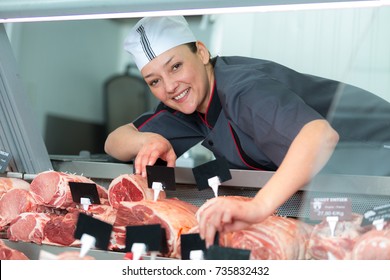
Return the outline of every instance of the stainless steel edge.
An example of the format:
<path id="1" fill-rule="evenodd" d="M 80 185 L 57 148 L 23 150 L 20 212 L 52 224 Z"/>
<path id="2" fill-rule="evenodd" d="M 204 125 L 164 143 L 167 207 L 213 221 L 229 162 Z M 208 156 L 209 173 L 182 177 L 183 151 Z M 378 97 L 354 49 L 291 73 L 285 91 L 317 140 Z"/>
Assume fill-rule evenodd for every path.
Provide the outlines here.
<path id="1" fill-rule="evenodd" d="M 117 177 L 120 175 L 133 173 L 133 164 L 117 163 L 98 162 L 86 161 L 70 161 L 54 161 L 52 162 L 54 170 L 63 172 L 67 172 L 85 176 L 91 178 L 108 179 L 112 179 Z"/>
<path id="2" fill-rule="evenodd" d="M 11 241 L 7 239 L 0 239 L 6 245 L 11 248 L 19 251 L 24 253 L 30 260 L 39 260 L 40 254 L 42 250 L 52 254 L 57 255 L 61 253 L 66 252 L 80 251 L 79 247 L 58 246 L 43 244 L 37 244 L 29 242 L 19 242 Z M 97 260 L 125 260 L 125 253 L 123 252 L 108 251 L 95 249 L 92 249 L 88 251 L 87 255 L 92 257 Z M 159 260 L 172 260 L 169 258 L 159 256 L 154 259 Z M 148 255 L 142 255 L 142 260 L 149 260 L 152 258 Z"/>

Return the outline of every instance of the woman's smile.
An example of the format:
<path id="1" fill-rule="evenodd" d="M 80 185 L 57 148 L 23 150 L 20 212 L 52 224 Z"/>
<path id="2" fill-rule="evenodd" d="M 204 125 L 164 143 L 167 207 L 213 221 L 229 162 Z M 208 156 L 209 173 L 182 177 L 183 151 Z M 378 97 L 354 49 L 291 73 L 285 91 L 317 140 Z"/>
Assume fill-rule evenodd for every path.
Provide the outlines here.
<path id="1" fill-rule="evenodd" d="M 187 89 L 180 94 L 173 98 L 176 102 L 180 102 L 184 101 L 183 98 L 187 96 L 189 91 L 189 89 Z"/>

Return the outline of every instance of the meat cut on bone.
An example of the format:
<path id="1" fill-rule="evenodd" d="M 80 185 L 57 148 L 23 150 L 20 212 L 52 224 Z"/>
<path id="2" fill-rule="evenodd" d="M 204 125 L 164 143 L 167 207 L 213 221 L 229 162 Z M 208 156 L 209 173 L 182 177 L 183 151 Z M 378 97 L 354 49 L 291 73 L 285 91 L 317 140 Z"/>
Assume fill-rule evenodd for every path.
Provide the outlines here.
<path id="1" fill-rule="evenodd" d="M 132 174 L 123 174 L 113 179 L 108 188 L 108 198 L 111 206 L 115 208 L 119 207 L 120 202 L 125 201 L 134 202 L 144 200 L 154 200 L 154 190 L 148 187 L 147 179 L 140 175 Z M 160 192 L 158 198 L 158 199 L 162 199 L 166 197 L 165 192 Z"/>
<path id="2" fill-rule="evenodd" d="M 44 228 L 46 224 L 51 218 L 51 214 L 45 213 L 27 212 L 22 213 L 16 218 L 12 221 L 7 231 L 8 239 L 12 241 L 32 242 L 38 244 L 42 244 L 45 238 Z"/>
<path id="3" fill-rule="evenodd" d="M 91 183 L 96 185 L 99 197 L 104 198 L 108 198 L 107 190 L 90 179 L 81 175 L 70 174 L 62 172 L 52 171 L 46 171 L 40 173 L 35 177 L 31 183 L 31 192 L 34 198 L 38 204 L 51 207 L 60 208 L 65 208 L 73 206 L 77 203 L 73 202 L 72 195 L 70 189 L 69 182 Z"/>
<path id="4" fill-rule="evenodd" d="M 175 199 L 164 199 L 156 201 L 144 200 L 133 202 L 124 201 L 120 203 L 117 214 L 116 220 L 114 224 L 114 237 L 112 246 L 116 249 L 124 249 L 125 245 L 125 226 L 131 226 L 146 225 L 159 224 L 165 229 L 168 248 L 167 257 L 180 258 L 180 235 L 186 233 L 197 224 L 195 213 L 197 207 L 191 204 Z"/>
<path id="5" fill-rule="evenodd" d="M 0 231 L 6 226 L 21 213 L 25 212 L 34 211 L 37 206 L 33 197 L 29 191 L 22 189 L 15 188 L 10 190 L 3 195 L 0 199 Z"/>
<path id="6" fill-rule="evenodd" d="M 74 238 L 78 216 L 80 212 L 84 213 L 102 221 L 112 224 L 114 223 L 116 215 L 116 210 L 110 206 L 106 205 L 91 205 L 87 211 L 79 208 L 69 208 L 65 211 L 59 213 L 46 208 L 44 212 L 28 212 L 22 213 L 11 222 L 7 231 L 7 235 L 9 240 L 15 241 L 32 242 L 37 244 L 41 244 L 61 246 L 80 246 L 80 241 Z"/>

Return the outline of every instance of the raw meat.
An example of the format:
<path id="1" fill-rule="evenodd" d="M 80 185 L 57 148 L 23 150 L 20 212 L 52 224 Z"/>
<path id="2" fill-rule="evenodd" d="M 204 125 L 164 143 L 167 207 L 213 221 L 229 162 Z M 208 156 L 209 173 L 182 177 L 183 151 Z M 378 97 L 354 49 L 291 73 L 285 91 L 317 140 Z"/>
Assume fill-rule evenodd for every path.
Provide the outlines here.
<path id="1" fill-rule="evenodd" d="M 351 259 L 356 260 L 390 260 L 390 229 L 379 230 L 373 229 L 360 236 L 357 239 L 351 254 Z"/>
<path id="2" fill-rule="evenodd" d="M 143 200 L 136 202 L 130 202 L 124 201 L 120 203 L 117 214 L 116 220 L 114 224 L 115 237 L 113 241 L 113 248 L 122 249 L 125 247 L 125 227 L 132 225 L 141 225 L 160 224 L 166 231 L 166 235 L 168 248 L 167 257 L 178 258 L 180 257 L 180 235 L 186 233 L 197 224 L 197 221 L 194 212 L 195 206 L 176 199 L 162 199 L 155 202 L 150 200 Z"/>
<path id="3" fill-rule="evenodd" d="M 78 216 L 78 212 L 70 212 L 64 215 L 51 214 L 47 213 L 36 213 L 32 212 L 28 213 L 21 213 L 10 225 L 7 232 L 8 234 L 8 239 L 14 241 L 33 242 L 39 244 L 44 244 L 62 246 L 68 246 L 79 245 L 79 242 L 74 237 L 74 233 Z"/>
<path id="4" fill-rule="evenodd" d="M 0 229 L 3 229 L 7 225 L 21 213 L 25 212 L 34 211 L 36 208 L 36 204 L 30 192 L 26 190 L 22 189 L 17 189 L 17 188 L 9 191 L 3 195 L 0 199 Z"/>
<path id="5" fill-rule="evenodd" d="M 20 189 L 29 190 L 30 189 L 30 185 L 28 182 L 21 179 L 16 178 L 12 178 L 0 177 L 0 198 L 1 198 L 3 194 L 4 194 L 10 190 L 16 188 Z"/>
<path id="6" fill-rule="evenodd" d="M 14 241 L 32 242 L 38 244 L 42 244 L 45 238 L 44 229 L 46 224 L 51 218 L 51 214 L 30 212 L 26 212 L 20 214 L 17 218 L 12 221 L 9 227 L 7 232 L 9 240 Z"/>
<path id="7" fill-rule="evenodd" d="M 170 198 L 169 200 L 171 204 L 173 204 L 177 207 L 182 207 L 185 211 L 189 211 L 193 213 L 195 215 L 199 208 L 200 207 L 198 207 L 194 205 L 184 201 L 177 198 Z"/>
<path id="8" fill-rule="evenodd" d="M 133 202 L 143 200 L 154 200 L 154 193 L 153 189 L 148 188 L 147 179 L 142 177 L 141 175 L 131 174 L 124 174 L 115 178 L 110 184 L 108 188 L 108 198 L 110 203 L 114 208 L 118 208 L 121 201 L 128 201 Z M 162 199 L 166 197 L 165 192 L 161 191 L 159 195 L 158 199 Z"/>
<path id="9" fill-rule="evenodd" d="M 79 245 L 81 243 L 74 238 L 74 234 L 76 227 L 79 212 L 70 212 L 65 215 L 60 215 L 52 217 L 45 225 L 44 230 L 45 239 L 43 243 L 48 244 L 56 245 L 69 246 Z"/>
<path id="10" fill-rule="evenodd" d="M 351 220 L 346 220 L 337 222 L 334 234 L 334 236 L 331 236 L 330 228 L 327 221 L 325 220 L 314 226 L 309 242 L 308 251 L 310 258 L 317 259 L 333 259 L 342 260 L 351 258 L 351 252 L 355 245 L 356 239 L 368 230 L 360 226 L 362 220 L 362 216 L 358 214 L 353 214 Z"/>
<path id="11" fill-rule="evenodd" d="M 95 205 L 90 205 L 88 211 L 80 210 L 79 211 L 83 212 L 90 215 L 95 218 L 110 224 L 113 225 L 115 221 L 116 217 L 117 209 L 116 209 L 109 205 L 105 205 L 101 204 L 102 205 L 93 204 Z"/>
<path id="12" fill-rule="evenodd" d="M 28 257 L 23 253 L 17 250 L 13 249 L 8 246 L 1 240 L 0 241 L 0 260 L 28 260 Z"/>
<path id="13" fill-rule="evenodd" d="M 58 208 L 65 208 L 71 206 L 73 207 L 77 204 L 73 202 L 71 193 L 70 191 L 69 182 L 96 183 L 91 180 L 83 176 L 54 171 L 45 171 L 37 175 L 31 183 L 31 192 L 38 204 Z M 98 192 L 100 197 L 104 198 L 108 198 L 107 190 L 100 185 L 96 184 Z"/>
<path id="14" fill-rule="evenodd" d="M 75 233 L 79 213 L 82 212 L 86 214 L 90 215 L 95 218 L 110 224 L 114 224 L 116 217 L 117 210 L 112 207 L 108 205 L 90 205 L 87 211 L 81 209 L 75 208 L 68 208 L 68 212 L 66 215 L 53 218 L 47 223 L 44 229 L 45 233 L 45 238 L 44 243 L 49 244 L 67 246 L 79 246 L 82 242 L 79 240 L 74 238 L 74 231 Z"/>
<path id="15" fill-rule="evenodd" d="M 108 223 L 113 224 L 116 216 L 116 209 L 106 205 L 91 205 L 88 211 L 76 208 L 68 208 L 68 210 L 57 211 L 46 208 L 44 213 L 30 212 L 21 213 L 18 217 L 13 220 L 10 225 L 7 232 L 8 239 L 14 241 L 32 242 L 38 244 L 44 244 L 62 246 L 79 246 L 81 241 L 74 239 L 74 233 L 76 226 L 79 213 L 82 212 Z"/>
<path id="16" fill-rule="evenodd" d="M 307 245 L 312 227 L 305 223 L 296 219 L 276 216 L 270 216 L 261 223 L 255 224 L 246 229 L 224 234 L 220 238 L 220 245 L 223 246 L 241 249 L 251 250 L 250 259 L 270 260 L 297 260 L 306 259 Z"/>

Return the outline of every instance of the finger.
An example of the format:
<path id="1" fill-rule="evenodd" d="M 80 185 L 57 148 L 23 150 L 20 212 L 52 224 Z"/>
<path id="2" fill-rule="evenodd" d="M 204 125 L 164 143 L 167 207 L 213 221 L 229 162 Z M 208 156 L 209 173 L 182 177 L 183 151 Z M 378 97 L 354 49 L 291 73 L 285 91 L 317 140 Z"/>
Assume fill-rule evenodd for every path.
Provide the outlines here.
<path id="1" fill-rule="evenodd" d="M 245 222 L 239 221 L 235 221 L 234 223 L 226 224 L 224 226 L 222 230 L 222 232 L 232 232 L 248 228 L 251 224 Z"/>
<path id="2" fill-rule="evenodd" d="M 149 159 L 149 155 L 145 153 L 139 153 L 137 157 L 137 172 L 143 176 L 144 177 L 146 177 L 146 166 Z"/>
<path id="3" fill-rule="evenodd" d="M 142 176 L 145 177 L 147 176 L 147 173 L 146 166 L 153 166 L 156 162 L 159 157 L 160 153 L 156 150 L 153 151 L 143 158 L 142 163 Z"/>
<path id="4" fill-rule="evenodd" d="M 216 200 L 216 198 L 211 198 L 213 199 L 208 200 L 198 209 L 196 213 L 196 217 L 198 222 L 200 221 L 200 218 L 204 211 L 205 210 L 213 204 Z"/>
<path id="5" fill-rule="evenodd" d="M 205 226 L 204 228 L 205 222 L 204 223 L 205 219 L 205 215 L 204 217 L 203 213 L 204 212 L 200 213 L 198 217 L 197 216 L 198 220 L 199 234 L 201 239 L 204 240 L 205 238 Z"/>
<path id="6" fill-rule="evenodd" d="M 231 211 L 229 209 L 225 209 L 225 210 L 222 215 L 221 222 L 224 224 L 228 224 L 232 222 L 232 218 Z"/>
<path id="7" fill-rule="evenodd" d="M 159 157 L 160 157 L 160 152 L 158 150 L 154 150 L 150 153 L 147 163 L 147 165 L 154 165 Z"/>
<path id="8" fill-rule="evenodd" d="M 214 225 L 210 223 L 206 226 L 205 242 L 206 248 L 208 248 L 212 245 L 214 244 L 215 235 L 217 231 Z"/>
<path id="9" fill-rule="evenodd" d="M 197 213 L 197 217 L 199 226 L 199 232 L 201 239 L 203 239 L 204 240 L 206 236 L 206 226 L 208 222 L 209 216 L 207 212 L 207 209 L 209 208 L 202 208 L 204 209 L 199 209 Z M 202 211 L 199 211 L 200 210 Z"/>
<path id="10" fill-rule="evenodd" d="M 201 223 L 199 224 L 201 235 L 205 241 L 205 245 L 209 246 L 213 244 L 215 235 L 221 225 L 220 220 L 220 213 L 217 212 L 219 211 L 214 211 L 212 210 L 216 208 L 211 207 L 211 208 L 206 209 L 201 218 Z"/>
<path id="11" fill-rule="evenodd" d="M 176 160 L 177 158 L 175 152 L 172 150 L 170 150 L 167 154 L 165 159 L 167 162 L 167 166 L 170 167 L 175 167 Z"/>
<path id="12" fill-rule="evenodd" d="M 212 245 L 214 244 L 215 236 L 217 232 L 222 230 L 224 225 L 222 222 L 223 210 L 214 207 L 214 209 L 210 209 L 210 213 L 212 215 L 205 226 L 205 241 L 207 248 Z"/>
<path id="13" fill-rule="evenodd" d="M 133 163 L 134 165 L 134 173 L 140 175 L 142 172 L 141 161 L 141 157 L 139 153 L 135 158 Z"/>

